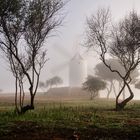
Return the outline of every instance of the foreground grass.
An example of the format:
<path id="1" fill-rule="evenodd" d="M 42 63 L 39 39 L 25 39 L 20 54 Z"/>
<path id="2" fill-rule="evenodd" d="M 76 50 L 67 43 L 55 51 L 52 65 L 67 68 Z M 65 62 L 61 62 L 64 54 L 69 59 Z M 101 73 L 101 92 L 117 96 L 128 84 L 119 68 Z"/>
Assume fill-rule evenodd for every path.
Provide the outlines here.
<path id="1" fill-rule="evenodd" d="M 114 107 L 114 101 L 100 100 L 94 101 L 73 101 L 59 102 L 55 102 L 41 103 L 37 102 L 36 110 L 27 112 L 26 114 L 19 116 L 14 112 L 13 103 L 6 106 L 4 104 L 0 104 L 0 136 L 5 136 L 9 134 L 13 133 L 13 129 L 17 128 L 21 126 L 22 132 L 25 126 L 27 131 L 32 130 L 32 126 L 38 128 L 43 128 L 43 131 L 48 131 L 52 133 L 57 129 L 64 131 L 68 130 L 72 132 L 74 131 L 81 132 L 81 139 L 94 139 L 92 133 L 101 133 L 97 136 L 102 138 L 104 137 L 117 139 L 117 135 L 121 135 L 125 134 L 123 137 L 127 136 L 126 139 L 130 138 L 133 139 L 137 139 L 140 133 L 140 102 L 134 102 L 130 103 L 124 111 L 117 112 L 113 109 Z M 27 122 L 27 127 L 26 125 Z M 65 135 L 67 134 L 62 134 Z"/>

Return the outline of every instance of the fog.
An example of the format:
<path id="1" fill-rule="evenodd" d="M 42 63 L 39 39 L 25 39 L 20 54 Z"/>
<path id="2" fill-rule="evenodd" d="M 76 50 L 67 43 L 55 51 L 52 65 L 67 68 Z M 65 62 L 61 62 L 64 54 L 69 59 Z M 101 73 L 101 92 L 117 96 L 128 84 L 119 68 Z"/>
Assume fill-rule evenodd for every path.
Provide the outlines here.
<path id="1" fill-rule="evenodd" d="M 96 64 L 100 62 L 98 58 L 94 52 L 88 52 L 86 48 L 83 45 L 85 40 L 86 18 L 87 17 L 88 17 L 92 14 L 100 7 L 110 7 L 113 19 L 113 20 L 117 21 L 127 14 L 129 10 L 135 9 L 140 15 L 140 8 L 139 10 L 140 1 L 138 0 L 84 0 L 70 0 L 66 6 L 65 5 L 64 12 L 65 18 L 62 26 L 53 33 L 55 36 L 50 37 L 45 43 L 44 45 L 47 49 L 47 56 L 49 59 L 43 69 L 41 74 L 40 81 L 45 81 L 50 78 L 56 75 L 61 77 L 63 80 L 63 85 L 61 86 L 69 86 L 69 64 L 72 58 L 73 58 L 78 52 L 85 61 L 86 59 L 87 67 L 87 75 L 92 74 L 94 75 L 95 73 L 93 68 L 97 65 Z M 14 90 L 14 79 L 11 73 L 10 72 L 7 62 L 2 58 L 4 58 L 2 54 L 0 56 L 0 89 L 2 89 L 4 93 L 5 92 L 13 92 Z M 139 93 L 140 91 L 134 88 L 133 87 L 135 95 L 134 99 L 140 99 L 140 95 Z M 106 95 L 106 91 L 102 91 L 101 93 L 101 97 L 105 97 Z M 113 93 L 110 97 L 114 97 Z"/>

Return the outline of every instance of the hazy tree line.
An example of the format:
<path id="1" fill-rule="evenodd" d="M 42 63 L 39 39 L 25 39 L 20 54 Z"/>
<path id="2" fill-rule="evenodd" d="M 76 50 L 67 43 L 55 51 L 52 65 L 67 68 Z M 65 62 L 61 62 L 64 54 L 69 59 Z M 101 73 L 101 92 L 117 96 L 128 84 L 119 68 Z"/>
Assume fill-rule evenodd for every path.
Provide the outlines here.
<path id="1" fill-rule="evenodd" d="M 44 43 L 54 30 L 61 25 L 63 18 L 61 12 L 65 3 L 61 0 L 0 0 L 0 48 L 3 53 L 12 73 L 15 78 L 15 102 L 16 112 L 20 114 L 24 113 L 28 110 L 34 109 L 34 99 L 37 92 L 38 86 L 43 87 L 51 86 L 61 84 L 62 80 L 58 77 L 54 77 L 50 79 L 44 83 L 39 83 L 40 75 L 41 71 L 47 60 L 46 56 L 47 52 Z M 138 82 L 136 83 L 138 74 L 138 68 L 140 61 L 140 17 L 135 10 L 131 12 L 118 23 L 113 24 L 111 20 L 110 11 L 109 9 L 100 9 L 93 15 L 87 19 L 87 32 L 86 36 L 87 38 L 86 47 L 90 50 L 91 47 L 99 56 L 102 63 L 98 64 L 95 69 L 97 77 L 89 76 L 83 85 L 83 88 L 91 92 L 91 98 L 93 98 L 97 95 L 100 90 L 107 88 L 108 93 L 108 97 L 113 88 L 116 95 L 116 110 L 122 110 L 128 102 L 134 98 L 134 94 L 131 88 L 131 84 L 136 84 L 136 88 L 140 88 L 140 83 Z M 24 100 L 25 95 L 24 86 L 25 83 L 28 83 L 30 96 L 30 104 L 25 105 Z M 119 99 L 125 89 L 128 90 L 130 95 L 126 98 L 124 97 L 123 101 L 119 102 Z M 118 82 L 120 86 L 119 92 L 115 92 L 114 83 Z M 108 83 L 111 87 L 107 87 Z"/>
<path id="2" fill-rule="evenodd" d="M 88 76 L 87 80 L 83 83 L 83 89 L 89 91 L 91 95 L 91 99 L 93 99 L 98 96 L 99 96 L 99 91 L 102 90 L 106 89 L 107 91 L 107 99 L 109 99 L 110 94 L 113 93 L 114 93 L 115 97 L 117 97 L 117 92 L 120 92 L 117 90 L 120 90 L 122 86 L 123 82 L 121 78 L 115 73 L 112 73 L 102 62 L 98 64 L 97 64 L 94 69 L 95 73 L 95 76 Z M 114 68 L 116 68 L 120 73 L 124 74 L 125 72 L 125 71 L 118 61 L 115 59 L 108 59 L 107 62 L 109 64 Z M 139 73 L 138 69 L 135 69 L 131 74 L 132 80 L 130 84 L 133 85 L 135 85 L 135 88 L 138 88 L 139 84 L 138 79 Z M 125 98 L 125 88 L 122 93 L 123 101 Z M 97 92 L 94 92 L 94 90 L 97 90 Z M 102 83 L 104 82 L 104 86 L 101 85 L 103 85 Z"/>
<path id="3" fill-rule="evenodd" d="M 95 75 L 96 75 L 106 81 L 107 83 L 106 90 L 107 88 L 107 99 L 109 99 L 109 97 L 112 91 L 113 91 L 113 92 L 115 95 L 116 98 L 117 96 L 118 89 L 119 91 L 122 86 L 123 82 L 121 78 L 120 78 L 118 74 L 114 73 L 111 72 L 104 64 L 105 63 L 100 62 L 102 63 L 97 64 L 95 67 Z M 117 69 L 120 73 L 124 74 L 125 72 L 124 68 L 121 65 L 116 59 L 108 59 L 107 62 L 111 66 L 115 69 Z M 131 74 L 132 80 L 130 84 L 132 85 L 137 83 L 138 81 L 139 72 L 138 69 L 135 69 Z M 125 99 L 125 88 L 122 93 L 123 95 L 123 99 Z M 118 87 L 116 86 L 118 85 Z M 117 87 L 117 90 L 116 88 Z"/>
<path id="4" fill-rule="evenodd" d="M 45 81 L 47 82 L 45 82 L 40 81 L 39 83 L 39 87 L 42 89 L 44 89 L 42 90 L 46 92 L 46 89 L 49 88 L 49 89 L 53 87 L 54 86 L 56 86 L 57 88 L 57 86 L 62 84 L 63 82 L 63 81 L 59 76 L 55 76 L 47 80 Z"/>

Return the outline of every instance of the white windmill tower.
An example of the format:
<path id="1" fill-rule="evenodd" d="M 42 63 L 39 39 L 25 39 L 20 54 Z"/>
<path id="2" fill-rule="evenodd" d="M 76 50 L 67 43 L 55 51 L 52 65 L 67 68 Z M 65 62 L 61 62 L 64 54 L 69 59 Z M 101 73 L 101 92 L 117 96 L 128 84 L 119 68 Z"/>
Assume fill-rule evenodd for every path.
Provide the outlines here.
<path id="1" fill-rule="evenodd" d="M 72 58 L 69 63 L 69 86 L 72 87 L 81 87 L 85 80 L 86 80 L 87 76 L 87 63 L 85 59 L 78 53 L 76 53 Z"/>

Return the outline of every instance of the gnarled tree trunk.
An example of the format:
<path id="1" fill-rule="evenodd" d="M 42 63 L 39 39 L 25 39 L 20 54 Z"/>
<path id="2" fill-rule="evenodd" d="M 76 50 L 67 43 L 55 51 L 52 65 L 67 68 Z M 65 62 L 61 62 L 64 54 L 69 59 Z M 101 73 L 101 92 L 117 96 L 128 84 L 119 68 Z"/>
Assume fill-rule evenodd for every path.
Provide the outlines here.
<path id="1" fill-rule="evenodd" d="M 129 83 L 128 84 L 125 80 L 123 86 L 118 95 L 116 99 L 116 110 L 118 111 L 123 110 L 126 104 L 133 99 L 134 95 L 134 94 L 131 89 Z M 130 96 L 122 101 L 120 102 L 119 103 L 119 98 L 121 94 L 122 92 L 123 94 L 123 90 L 126 88 L 124 87 L 127 87 L 130 94 Z"/>

